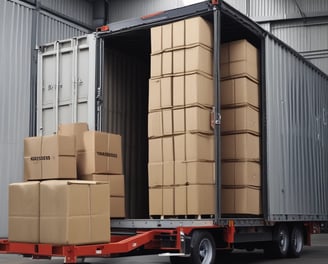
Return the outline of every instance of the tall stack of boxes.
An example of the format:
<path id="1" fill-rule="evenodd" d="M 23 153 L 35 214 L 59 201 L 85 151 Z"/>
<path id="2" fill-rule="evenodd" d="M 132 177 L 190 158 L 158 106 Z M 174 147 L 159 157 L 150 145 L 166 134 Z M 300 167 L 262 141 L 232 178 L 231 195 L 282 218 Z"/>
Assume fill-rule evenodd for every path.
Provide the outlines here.
<path id="1" fill-rule="evenodd" d="M 222 134 L 221 138 L 222 146 L 222 164 L 221 168 L 222 176 L 222 214 L 244 214 L 257 215 L 261 214 L 261 189 L 260 166 L 260 130 L 259 97 L 259 76 L 258 53 L 257 49 L 245 40 L 238 40 L 221 45 L 221 59 L 220 63 L 221 75 L 221 111 L 222 121 L 221 130 Z"/>
<path id="2" fill-rule="evenodd" d="M 212 55 L 212 39 L 213 33 L 211 25 L 205 20 L 199 17 L 189 19 L 151 28 L 151 77 L 149 81 L 149 109 L 148 122 L 149 156 L 148 172 L 149 180 L 149 208 L 151 216 L 163 216 L 210 215 L 215 213 L 215 201 L 214 152 L 213 131 L 211 125 L 211 112 L 213 104 Z"/>

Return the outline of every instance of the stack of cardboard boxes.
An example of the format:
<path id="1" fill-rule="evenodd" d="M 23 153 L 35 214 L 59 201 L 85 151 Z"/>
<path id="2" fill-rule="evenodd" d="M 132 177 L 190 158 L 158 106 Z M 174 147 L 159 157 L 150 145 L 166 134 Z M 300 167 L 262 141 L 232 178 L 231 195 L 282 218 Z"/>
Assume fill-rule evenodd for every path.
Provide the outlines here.
<path id="1" fill-rule="evenodd" d="M 212 56 L 212 38 L 213 34 L 211 24 L 199 17 L 189 19 L 151 28 L 151 77 L 149 81 L 149 110 L 148 121 L 149 155 L 148 173 L 149 177 L 149 207 L 151 216 L 198 215 L 207 215 L 214 214 L 215 199 L 214 155 L 213 131 L 211 125 L 211 111 L 213 103 Z"/>
<path id="2" fill-rule="evenodd" d="M 223 214 L 252 214 L 257 215 L 261 214 L 261 210 L 260 197 L 261 193 L 260 162 L 260 125 L 259 102 L 259 75 L 258 52 L 255 47 L 245 40 L 239 40 L 228 43 L 222 44 L 221 49 L 221 59 L 220 63 L 221 75 L 221 107 L 222 123 L 221 130 L 222 134 L 221 138 L 222 146 L 222 211 Z"/>
<path id="3" fill-rule="evenodd" d="M 110 217 L 125 217 L 124 202 L 124 178 L 122 174 L 121 141 L 120 136 L 111 134 L 92 131 L 88 131 L 87 124 L 77 123 L 79 124 L 69 124 L 60 126 L 58 135 L 28 138 L 24 139 L 24 178 L 26 182 L 9 184 L 9 240 L 19 242 L 64 244 L 81 244 L 104 243 L 109 242 L 110 236 Z M 117 201 L 116 196 L 120 197 L 123 201 Z M 114 195 L 114 202 L 110 201 Z"/>

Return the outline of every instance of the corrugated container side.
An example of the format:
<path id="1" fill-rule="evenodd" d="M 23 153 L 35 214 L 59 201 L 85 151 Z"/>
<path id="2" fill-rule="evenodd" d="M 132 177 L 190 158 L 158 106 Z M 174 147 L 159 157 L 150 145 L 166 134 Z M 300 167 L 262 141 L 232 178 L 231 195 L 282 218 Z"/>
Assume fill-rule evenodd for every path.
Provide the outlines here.
<path id="1" fill-rule="evenodd" d="M 328 127 L 328 82 L 327 77 L 296 55 L 274 38 L 267 35 L 265 49 L 265 66 L 266 80 L 265 85 L 266 89 L 267 159 L 268 220 L 318 219 L 327 219 L 328 211 L 327 203 L 328 199 L 328 177 Z"/>

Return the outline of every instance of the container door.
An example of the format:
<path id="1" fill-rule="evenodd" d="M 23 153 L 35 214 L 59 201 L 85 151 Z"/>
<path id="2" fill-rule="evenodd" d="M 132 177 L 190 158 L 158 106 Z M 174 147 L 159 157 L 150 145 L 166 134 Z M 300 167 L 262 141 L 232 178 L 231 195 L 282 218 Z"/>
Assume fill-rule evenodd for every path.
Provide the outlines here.
<path id="1" fill-rule="evenodd" d="M 56 42 L 43 46 L 39 49 L 38 62 L 37 109 L 37 135 L 47 135 L 56 133 L 58 129 L 58 124 L 77 122 L 87 122 L 90 129 L 95 129 L 95 117 L 96 69 L 96 37 L 93 33 L 85 36 Z"/>

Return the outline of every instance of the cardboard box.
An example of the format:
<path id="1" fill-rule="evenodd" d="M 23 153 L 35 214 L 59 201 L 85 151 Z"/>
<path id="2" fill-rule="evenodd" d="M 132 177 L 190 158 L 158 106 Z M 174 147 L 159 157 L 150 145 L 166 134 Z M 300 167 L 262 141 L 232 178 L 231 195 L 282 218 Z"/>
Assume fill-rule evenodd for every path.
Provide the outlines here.
<path id="1" fill-rule="evenodd" d="M 196 106 L 192 106 L 194 107 L 189 107 L 185 109 L 186 117 L 186 131 L 191 132 L 197 132 L 207 134 L 213 134 L 213 130 L 211 126 L 211 110 L 204 108 L 203 108 Z"/>
<path id="2" fill-rule="evenodd" d="M 176 74 L 183 74 L 185 71 L 185 49 L 178 49 L 173 51 L 173 73 Z"/>
<path id="3" fill-rule="evenodd" d="M 185 51 L 185 72 L 189 73 L 194 72 L 198 72 L 206 74 L 210 76 L 212 76 L 213 72 L 213 61 L 212 52 L 209 50 L 201 46 L 197 46 L 195 47 L 187 48 Z"/>
<path id="4" fill-rule="evenodd" d="M 163 137 L 162 139 L 163 159 L 164 162 L 169 161 L 173 161 L 174 159 L 174 154 L 173 141 L 173 137 Z"/>
<path id="5" fill-rule="evenodd" d="M 188 181 L 187 180 L 187 163 L 185 162 L 177 162 L 177 160 L 174 164 L 174 184 L 177 185 L 186 185 Z"/>
<path id="6" fill-rule="evenodd" d="M 260 164 L 255 162 L 221 162 L 221 184 L 224 186 L 250 186 L 261 187 L 261 177 Z"/>
<path id="7" fill-rule="evenodd" d="M 256 109 L 249 106 L 244 106 L 240 107 L 225 109 L 221 109 L 221 132 L 226 134 L 229 133 L 251 133 L 259 136 L 260 130 L 260 120 L 259 113 Z"/>
<path id="8" fill-rule="evenodd" d="M 246 214 L 259 215 L 262 213 L 261 204 L 261 192 L 259 188 L 241 187 L 234 188 L 222 188 L 222 214 Z"/>
<path id="9" fill-rule="evenodd" d="M 52 136 L 36 137 L 24 138 L 24 180 L 60 179 L 76 179 L 77 175 L 76 170 L 75 136 L 66 136 L 54 135 Z"/>
<path id="10" fill-rule="evenodd" d="M 187 186 L 175 186 L 174 189 L 174 205 L 175 215 L 179 215 L 184 216 L 182 215 L 187 215 Z"/>
<path id="11" fill-rule="evenodd" d="M 124 175 L 104 174 L 93 174 L 89 175 L 82 175 L 79 180 L 94 181 L 101 182 L 105 182 L 109 183 L 110 187 L 110 196 L 125 196 L 125 184 Z"/>
<path id="12" fill-rule="evenodd" d="M 172 77 L 164 77 L 166 78 L 161 78 L 161 108 L 168 108 L 172 107 Z"/>
<path id="13" fill-rule="evenodd" d="M 185 93 L 185 104 L 188 105 L 201 105 L 205 106 L 212 107 L 214 103 L 213 101 L 214 95 L 213 84 L 213 80 L 202 75 L 195 73 L 197 74 L 193 74 L 187 75 L 185 77 L 186 86 Z"/>
<path id="14" fill-rule="evenodd" d="M 215 184 L 215 178 L 216 180 L 215 173 L 215 163 L 213 162 L 188 162 L 186 163 L 187 173 L 187 180 L 188 184 Z"/>
<path id="15" fill-rule="evenodd" d="M 83 138 L 83 133 L 89 130 L 88 125 L 87 123 L 71 123 L 69 124 L 60 124 L 59 127 L 58 131 L 58 135 L 67 136 L 75 136 L 75 146 L 76 152 L 84 151 Z"/>
<path id="16" fill-rule="evenodd" d="M 182 135 L 175 135 L 174 138 L 174 157 L 175 161 L 185 161 L 186 159 L 186 139 L 185 134 L 180 134 Z"/>
<path id="17" fill-rule="evenodd" d="M 170 161 L 166 162 L 163 162 L 163 186 L 171 186 L 175 184 L 174 181 L 174 169 L 175 169 L 174 165 L 174 161 Z"/>
<path id="18" fill-rule="evenodd" d="M 221 136 L 221 140 L 222 148 L 221 146 L 222 156 L 222 160 L 239 161 L 260 161 L 260 137 L 247 133 L 242 134 L 227 135 Z"/>
<path id="19" fill-rule="evenodd" d="M 157 78 L 161 77 L 162 73 L 162 55 L 161 53 L 159 54 L 155 54 L 151 55 L 151 78 Z"/>
<path id="20" fill-rule="evenodd" d="M 161 107 L 161 79 L 153 79 L 155 80 L 150 79 L 149 82 L 149 104 L 148 102 L 149 108 L 149 112 L 155 111 L 160 109 Z"/>
<path id="21" fill-rule="evenodd" d="M 121 136 L 119 135 L 96 131 L 88 131 L 83 134 L 84 143 L 86 152 L 78 154 L 78 171 L 80 175 L 85 175 L 97 173 L 108 174 L 123 174 L 122 163 L 122 157 Z"/>
<path id="22" fill-rule="evenodd" d="M 221 81 L 221 107 L 242 106 L 250 105 L 256 108 L 259 108 L 259 88 L 258 84 L 245 77 L 241 78 L 232 79 Z"/>
<path id="23" fill-rule="evenodd" d="M 197 44 L 201 44 L 211 48 L 213 47 L 213 28 L 211 24 L 202 18 L 200 17 L 196 17 L 188 19 L 185 20 L 186 30 L 186 44 L 187 46 Z"/>
<path id="24" fill-rule="evenodd" d="M 125 206 L 125 197 L 119 197 L 111 196 L 110 199 L 110 214 L 111 218 L 124 218 L 126 217 Z"/>
<path id="25" fill-rule="evenodd" d="M 183 20 L 179 20 L 181 21 L 174 22 L 173 25 L 173 48 L 184 47 L 185 45 L 185 21 Z"/>
<path id="26" fill-rule="evenodd" d="M 8 240 L 11 242 L 39 243 L 40 236 L 39 235 L 39 226 L 40 228 L 39 219 L 40 210 L 39 203 L 40 199 L 39 198 L 40 194 L 39 187 L 39 181 L 32 181 L 34 182 L 17 183 L 13 183 L 9 185 L 9 208 L 8 231 Z"/>
<path id="27" fill-rule="evenodd" d="M 149 139 L 148 143 L 149 149 L 149 161 L 150 163 L 155 162 L 162 162 L 163 160 L 163 153 L 162 138 L 157 138 L 155 139 Z"/>
<path id="28" fill-rule="evenodd" d="M 148 163 L 148 186 L 151 187 L 156 187 L 163 186 L 163 164 L 162 162 L 159 162 L 155 163 Z"/>
<path id="29" fill-rule="evenodd" d="M 169 216 L 173 216 L 174 214 L 174 187 L 163 187 L 163 215 Z"/>
<path id="30" fill-rule="evenodd" d="M 215 214 L 215 185 L 188 185 L 187 188 L 187 214 L 190 215 L 210 215 Z"/>
<path id="31" fill-rule="evenodd" d="M 171 49 L 172 47 L 172 42 L 173 44 L 172 37 L 173 33 L 172 32 L 172 23 L 161 26 L 163 27 L 162 28 L 162 49 L 164 50 Z"/>
<path id="32" fill-rule="evenodd" d="M 110 241 L 110 223 L 109 219 L 110 211 L 109 197 L 110 191 L 108 183 L 101 182 L 75 181 L 62 181 L 55 180 L 51 181 L 44 181 L 40 183 L 40 243 L 67 245 L 89 244 L 98 243 L 106 243 Z"/>
<path id="33" fill-rule="evenodd" d="M 173 107 L 183 107 L 185 104 L 185 76 L 183 75 L 181 76 L 174 76 L 173 79 Z"/>
<path id="34" fill-rule="evenodd" d="M 185 133 L 185 109 L 183 108 L 179 109 L 173 109 L 173 132 L 174 134 L 178 134 Z"/>
<path id="35" fill-rule="evenodd" d="M 156 53 L 161 52 L 162 48 L 162 27 L 160 26 L 156 26 L 158 27 L 152 27 L 151 30 L 151 52 L 152 54 Z"/>
<path id="36" fill-rule="evenodd" d="M 163 191 L 162 187 L 157 187 L 159 188 L 149 188 L 149 213 L 152 217 L 152 215 L 156 216 L 159 215 L 163 215 Z"/>
<path id="37" fill-rule="evenodd" d="M 155 111 L 157 112 L 152 112 L 148 114 L 148 138 L 154 138 L 163 136 L 163 129 L 162 125 L 163 123 L 162 116 L 162 112 L 160 111 Z"/>
<path id="38" fill-rule="evenodd" d="M 173 114 L 172 109 L 164 109 L 163 111 L 162 109 L 163 123 L 163 135 L 165 136 L 172 135 L 173 133 Z"/>
<path id="39" fill-rule="evenodd" d="M 223 49 L 225 49 L 224 45 L 228 45 L 228 51 L 229 61 L 228 63 L 223 60 L 220 66 L 221 70 L 221 78 L 229 78 L 234 77 L 247 76 L 255 81 L 259 81 L 259 63 L 258 50 L 246 40 L 239 40 L 228 43 L 222 45 Z M 221 55 L 223 52 L 221 49 Z"/>
<path id="40" fill-rule="evenodd" d="M 172 51 L 170 51 L 162 53 L 162 75 L 171 75 L 173 72 L 173 56 Z"/>
<path id="41" fill-rule="evenodd" d="M 186 134 L 186 160 L 189 161 L 213 161 L 214 159 L 214 138 L 213 136 L 198 134 Z"/>

